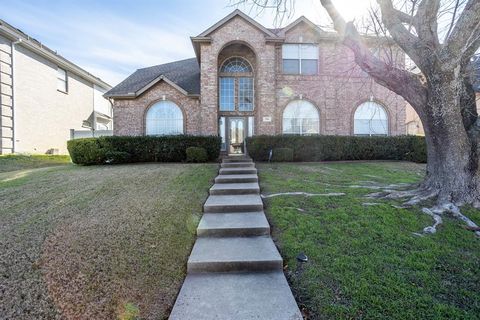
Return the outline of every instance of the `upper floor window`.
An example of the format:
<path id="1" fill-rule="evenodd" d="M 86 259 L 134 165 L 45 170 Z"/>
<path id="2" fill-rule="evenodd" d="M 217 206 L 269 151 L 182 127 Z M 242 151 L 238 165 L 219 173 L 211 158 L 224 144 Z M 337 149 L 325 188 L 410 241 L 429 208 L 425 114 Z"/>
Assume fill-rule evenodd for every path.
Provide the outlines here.
<path id="1" fill-rule="evenodd" d="M 360 105 L 356 110 L 354 116 L 354 134 L 357 135 L 371 136 L 376 135 L 388 135 L 388 117 L 384 107 L 379 104 L 372 101 L 368 101 Z"/>
<path id="2" fill-rule="evenodd" d="M 59 68 L 57 68 L 57 90 L 58 90 L 65 93 L 68 92 L 68 81 L 67 74 L 66 70 Z"/>
<path id="3" fill-rule="evenodd" d="M 253 111 L 254 107 L 254 93 L 253 70 L 250 64 L 245 59 L 238 57 L 233 57 L 226 60 L 220 68 L 219 87 L 219 107 L 220 111 Z"/>
<path id="4" fill-rule="evenodd" d="M 295 74 L 314 75 L 318 73 L 318 59 L 319 55 L 318 46 L 314 44 L 284 44 L 282 47 L 283 73 L 288 74 Z"/>

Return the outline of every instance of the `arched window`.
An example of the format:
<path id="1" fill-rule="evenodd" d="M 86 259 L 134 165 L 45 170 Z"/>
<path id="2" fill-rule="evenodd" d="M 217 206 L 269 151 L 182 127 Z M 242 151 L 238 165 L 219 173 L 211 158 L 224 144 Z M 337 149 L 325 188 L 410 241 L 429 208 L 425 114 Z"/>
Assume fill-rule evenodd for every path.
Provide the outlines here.
<path id="1" fill-rule="evenodd" d="M 233 57 L 226 60 L 222 65 L 220 69 L 219 86 L 219 107 L 220 111 L 253 111 L 254 107 L 254 95 L 253 72 L 251 65 L 245 59 L 238 57 Z"/>
<path id="2" fill-rule="evenodd" d="M 319 114 L 317 108 L 311 103 L 307 101 L 303 100 L 297 100 L 289 103 L 285 109 L 283 113 L 283 134 L 297 134 L 304 135 L 315 134 L 319 134 Z"/>
<path id="3" fill-rule="evenodd" d="M 160 101 L 151 106 L 147 112 L 146 117 L 146 135 L 170 135 L 183 134 L 183 114 L 179 107 L 174 103 L 170 101 Z"/>
<path id="4" fill-rule="evenodd" d="M 238 57 L 234 57 L 227 59 L 223 64 L 220 71 L 220 72 L 229 73 L 239 73 L 237 72 L 245 73 L 252 72 L 252 69 L 250 65 L 245 59 Z"/>
<path id="5" fill-rule="evenodd" d="M 354 116 L 354 135 L 366 135 L 370 136 L 375 135 L 388 135 L 388 119 L 387 114 L 383 106 L 377 103 L 369 101 L 360 105 L 356 110 Z"/>

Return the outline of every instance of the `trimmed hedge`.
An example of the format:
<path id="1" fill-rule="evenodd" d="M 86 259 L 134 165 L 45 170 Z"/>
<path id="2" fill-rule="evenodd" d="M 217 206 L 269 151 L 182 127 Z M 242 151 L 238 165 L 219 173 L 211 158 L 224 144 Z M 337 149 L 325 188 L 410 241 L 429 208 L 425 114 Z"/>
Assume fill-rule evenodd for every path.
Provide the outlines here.
<path id="1" fill-rule="evenodd" d="M 128 136 L 113 136 L 94 138 L 88 138 L 72 140 L 68 141 L 67 146 L 72 161 L 77 164 L 88 165 L 111 163 L 157 162 L 181 162 L 186 160 L 186 149 L 190 147 L 199 147 L 205 149 L 207 154 L 207 160 L 211 161 L 215 160 L 219 157 L 221 142 L 221 138 L 216 136 L 198 136 L 177 135 L 173 136 L 138 136 L 134 137 Z"/>
<path id="2" fill-rule="evenodd" d="M 200 147 L 188 147 L 186 150 L 186 158 L 187 162 L 207 162 L 208 158 L 208 157 L 207 153 L 205 149 Z"/>
<path id="3" fill-rule="evenodd" d="M 403 160 L 424 163 L 427 159 L 425 138 L 417 136 L 362 137 L 352 136 L 301 136 L 287 135 L 267 136 L 256 136 L 247 138 L 247 149 L 250 156 L 257 161 L 269 161 L 269 151 L 279 148 L 289 148 L 293 149 L 293 161 L 331 161 L 354 160 Z"/>
<path id="4" fill-rule="evenodd" d="M 276 162 L 292 162 L 293 160 L 293 149 L 291 148 L 275 148 L 272 153 L 272 157 L 271 161 Z"/>

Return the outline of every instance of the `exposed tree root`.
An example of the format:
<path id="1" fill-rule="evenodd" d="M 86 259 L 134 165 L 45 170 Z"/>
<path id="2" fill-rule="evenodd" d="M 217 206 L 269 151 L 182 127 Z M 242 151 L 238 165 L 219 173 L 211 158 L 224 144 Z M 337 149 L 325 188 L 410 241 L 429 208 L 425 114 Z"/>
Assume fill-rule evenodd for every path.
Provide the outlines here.
<path id="1" fill-rule="evenodd" d="M 267 195 L 265 195 L 261 194 L 261 197 L 264 198 L 270 198 L 278 196 L 289 195 L 302 195 L 307 197 L 318 196 L 328 196 L 326 197 L 333 196 L 343 196 L 347 194 L 343 193 L 331 193 L 315 194 L 303 192 L 288 192 L 284 193 L 278 193 Z"/>
<path id="2" fill-rule="evenodd" d="M 424 208 L 423 207 L 422 212 L 429 215 L 433 218 L 434 222 L 435 223 L 431 226 L 428 226 L 424 228 L 423 227 L 423 232 L 429 234 L 431 234 L 436 233 L 437 229 L 437 227 L 443 223 L 443 221 L 440 215 L 436 213 L 432 210 L 428 208 Z"/>

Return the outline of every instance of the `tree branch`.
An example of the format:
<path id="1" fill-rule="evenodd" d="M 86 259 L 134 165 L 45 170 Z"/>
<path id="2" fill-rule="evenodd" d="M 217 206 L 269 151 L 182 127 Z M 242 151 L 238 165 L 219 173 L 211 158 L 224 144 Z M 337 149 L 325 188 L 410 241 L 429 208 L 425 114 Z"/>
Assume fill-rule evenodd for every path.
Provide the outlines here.
<path id="1" fill-rule="evenodd" d="M 426 44 L 433 49 L 437 49 L 440 45 L 438 37 L 438 30 L 437 15 L 439 11 L 440 7 L 440 0 L 424 0 L 419 4 L 417 12 L 414 19 L 415 23 L 415 28 L 419 37 L 425 45 Z"/>
<path id="2" fill-rule="evenodd" d="M 455 62 L 470 57 L 478 48 L 480 33 L 480 1 L 476 0 L 469 0 L 465 6 L 463 11 L 452 31 L 445 42 L 444 49 L 447 56 L 450 53 L 462 53 L 459 55 L 453 55 L 452 58 L 456 61 L 451 64 L 453 65 L 457 64 Z"/>
<path id="3" fill-rule="evenodd" d="M 319 0 L 333 21 L 335 30 L 338 32 L 343 43 L 353 51 L 356 63 L 378 83 L 384 86 L 403 97 L 420 113 L 426 103 L 426 89 L 420 80 L 419 76 L 387 64 L 378 58 L 374 56 L 362 39 L 352 22 L 346 23 L 330 0 Z"/>

